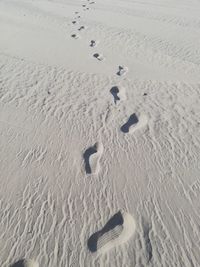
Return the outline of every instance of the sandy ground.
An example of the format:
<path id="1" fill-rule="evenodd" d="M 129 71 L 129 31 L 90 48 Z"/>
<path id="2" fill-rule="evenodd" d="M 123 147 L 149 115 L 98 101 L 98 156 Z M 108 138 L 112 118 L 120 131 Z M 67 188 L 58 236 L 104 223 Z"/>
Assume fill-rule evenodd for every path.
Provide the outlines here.
<path id="1" fill-rule="evenodd" d="M 200 104 L 200 2 L 195 0 L 137 0 L 50 0 L 0 0 L 0 205 L 0 266 L 80 267 L 173 267 L 200 267 Z"/>

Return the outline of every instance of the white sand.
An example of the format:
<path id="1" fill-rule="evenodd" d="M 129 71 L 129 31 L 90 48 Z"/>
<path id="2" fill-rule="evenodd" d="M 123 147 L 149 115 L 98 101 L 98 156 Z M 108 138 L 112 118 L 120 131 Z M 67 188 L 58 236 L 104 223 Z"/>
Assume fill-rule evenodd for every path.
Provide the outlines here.
<path id="1" fill-rule="evenodd" d="M 0 204 L 0 267 L 8 267 L 23 259 L 32 259 L 42 267 L 126 267 L 141 266 L 164 267 L 200 267 L 200 179 L 200 12 L 200 2 L 196 0 L 148 0 L 143 1 L 123 0 L 40 0 L 0 0 Z M 120 226 L 108 234 L 104 233 L 103 246 L 103 253 L 90 253 L 87 243 L 90 236 L 103 228 L 107 221 L 120 210 L 124 210 L 134 222 L 126 227 L 126 235 L 121 234 Z M 84 157 L 84 153 L 90 148 L 92 153 Z M 86 171 L 86 158 L 91 172 Z"/>

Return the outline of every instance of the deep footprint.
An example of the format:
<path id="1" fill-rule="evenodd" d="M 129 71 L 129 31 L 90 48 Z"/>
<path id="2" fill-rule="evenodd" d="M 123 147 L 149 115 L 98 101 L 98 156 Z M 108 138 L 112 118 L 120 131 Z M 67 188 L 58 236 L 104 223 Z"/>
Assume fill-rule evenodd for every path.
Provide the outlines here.
<path id="1" fill-rule="evenodd" d="M 143 115 L 138 118 L 138 117 L 134 112 L 129 118 L 127 122 L 121 127 L 121 131 L 124 133 L 130 133 L 128 132 L 132 133 L 141 128 L 142 128 L 147 125 L 147 120 L 148 122 L 147 116 Z"/>
<path id="2" fill-rule="evenodd" d="M 98 231 L 89 237 L 87 245 L 89 250 L 93 253 L 96 252 L 100 253 L 105 252 L 116 246 L 120 245 L 128 240 L 134 234 L 136 227 L 135 222 L 132 216 L 128 213 L 123 211 L 119 211 L 112 217 L 110 219 L 100 231 Z"/>
<path id="3" fill-rule="evenodd" d="M 24 259 L 20 260 L 10 266 L 11 267 L 39 267 L 39 265 L 36 261 L 28 259 Z"/>
<path id="4" fill-rule="evenodd" d="M 131 115 L 126 123 L 121 127 L 121 131 L 125 133 L 128 133 L 131 126 L 137 124 L 139 120 L 138 119 L 138 118 L 135 113 Z"/>
<path id="5" fill-rule="evenodd" d="M 119 76 L 121 76 L 125 74 L 128 70 L 128 68 L 126 67 L 121 66 L 117 67 L 119 68 L 117 73 L 115 73 Z"/>
<path id="6" fill-rule="evenodd" d="M 118 95 L 119 91 L 118 87 L 115 86 L 111 88 L 110 93 L 113 95 L 114 99 L 114 103 L 116 104 L 118 100 L 119 102 L 120 98 Z"/>
<path id="7" fill-rule="evenodd" d="M 90 147 L 84 152 L 83 156 L 85 164 L 85 170 L 86 174 L 97 173 L 99 170 L 99 160 L 103 150 L 103 146 L 101 144 L 95 143 L 95 145 Z"/>
<path id="8" fill-rule="evenodd" d="M 92 56 L 94 57 L 100 61 L 103 61 L 104 60 L 103 56 L 98 54 L 99 53 L 96 53 Z"/>

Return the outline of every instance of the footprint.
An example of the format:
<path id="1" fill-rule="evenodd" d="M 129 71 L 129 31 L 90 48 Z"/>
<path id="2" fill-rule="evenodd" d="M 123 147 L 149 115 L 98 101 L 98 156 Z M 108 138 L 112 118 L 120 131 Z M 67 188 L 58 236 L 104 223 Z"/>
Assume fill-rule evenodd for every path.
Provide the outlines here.
<path id="1" fill-rule="evenodd" d="M 76 24 L 77 22 L 76 21 L 72 21 L 72 24 Z"/>
<path id="2" fill-rule="evenodd" d="M 109 251 L 112 248 L 120 245 L 124 243 L 129 240 L 131 236 L 135 233 L 136 225 L 134 220 L 132 216 L 128 213 L 124 211 L 119 211 L 112 217 L 110 219 L 101 230 L 98 231 L 91 235 L 87 242 L 88 248 L 93 254 L 94 252 L 101 253 Z"/>
<path id="3" fill-rule="evenodd" d="M 81 26 L 78 30 L 80 31 L 86 28 L 83 26 Z"/>
<path id="4" fill-rule="evenodd" d="M 114 102 L 116 105 L 117 101 L 121 100 L 120 99 L 118 95 L 119 91 L 118 87 L 114 86 L 115 87 L 112 87 L 110 91 L 114 98 Z"/>
<path id="5" fill-rule="evenodd" d="M 117 101 L 121 100 L 125 100 L 126 99 L 125 90 L 124 88 L 120 88 L 119 90 L 119 87 L 115 86 L 111 88 L 110 93 L 113 95 L 114 99 L 114 103 L 117 104 Z"/>
<path id="6" fill-rule="evenodd" d="M 141 128 L 142 128 L 147 125 L 147 122 L 148 120 L 146 115 L 141 115 L 138 119 L 138 117 L 134 112 L 129 118 L 127 122 L 121 127 L 121 131 L 125 133 L 132 133 Z"/>
<path id="7" fill-rule="evenodd" d="M 17 262 L 11 265 L 10 267 L 39 267 L 39 265 L 36 261 L 29 259 L 23 259 L 21 260 L 20 260 Z"/>
<path id="8" fill-rule="evenodd" d="M 95 47 L 96 45 L 96 41 L 92 40 L 91 39 L 90 46 L 91 47 Z"/>
<path id="9" fill-rule="evenodd" d="M 82 7 L 86 7 L 85 3 L 83 6 L 82 4 Z"/>
<path id="10" fill-rule="evenodd" d="M 100 169 L 99 165 L 99 161 L 102 153 L 103 152 L 103 148 L 102 144 L 96 143 L 95 144 L 95 145 L 91 147 L 90 147 L 84 152 L 83 156 L 85 163 L 85 168 L 86 174 L 89 174 L 94 173 L 92 174 L 98 173 L 99 169 Z"/>
<path id="11" fill-rule="evenodd" d="M 76 34 L 72 34 L 71 37 L 75 39 L 78 39 L 80 37 Z"/>
<path id="12" fill-rule="evenodd" d="M 99 53 L 96 53 L 92 56 L 98 59 L 99 61 L 103 61 L 104 60 L 103 56 L 98 54 Z"/>
<path id="13" fill-rule="evenodd" d="M 127 67 L 119 66 L 119 69 L 117 73 L 115 73 L 119 76 L 121 76 L 125 74 L 128 70 L 128 68 Z"/>

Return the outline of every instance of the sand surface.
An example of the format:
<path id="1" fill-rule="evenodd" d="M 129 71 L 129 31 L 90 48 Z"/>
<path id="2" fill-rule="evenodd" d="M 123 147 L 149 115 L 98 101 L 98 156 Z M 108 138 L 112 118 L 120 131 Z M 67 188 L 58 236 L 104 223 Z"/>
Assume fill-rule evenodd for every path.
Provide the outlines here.
<path id="1" fill-rule="evenodd" d="M 0 184 L 0 266 L 81 267 L 200 267 L 200 261 L 200 2 L 196 0 L 88 0 L 0 0 Z"/>

